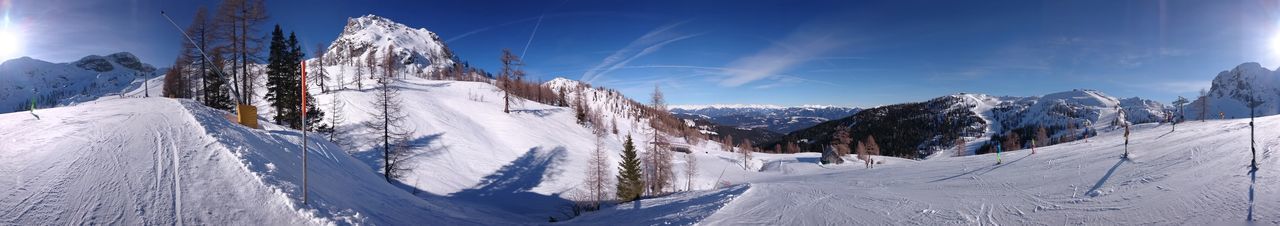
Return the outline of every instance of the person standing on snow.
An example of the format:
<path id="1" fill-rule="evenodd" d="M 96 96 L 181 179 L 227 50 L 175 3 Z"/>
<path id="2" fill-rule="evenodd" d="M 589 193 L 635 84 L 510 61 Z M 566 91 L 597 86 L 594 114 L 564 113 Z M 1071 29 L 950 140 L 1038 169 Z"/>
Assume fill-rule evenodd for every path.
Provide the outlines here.
<path id="1" fill-rule="evenodd" d="M 36 88 L 33 88 L 33 93 L 31 102 L 30 107 L 30 113 L 38 120 L 40 120 L 40 117 L 36 114 L 34 113 L 35 107 L 36 109 L 37 92 Z"/>

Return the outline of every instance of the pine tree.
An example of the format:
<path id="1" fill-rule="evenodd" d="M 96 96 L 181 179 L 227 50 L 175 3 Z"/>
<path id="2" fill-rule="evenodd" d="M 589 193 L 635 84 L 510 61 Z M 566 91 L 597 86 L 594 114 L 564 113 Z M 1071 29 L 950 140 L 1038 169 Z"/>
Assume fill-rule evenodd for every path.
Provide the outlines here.
<path id="1" fill-rule="evenodd" d="M 267 93 L 264 98 L 272 103 L 270 105 L 275 110 L 275 114 L 272 119 L 278 124 L 287 126 L 291 128 L 300 129 L 300 120 L 298 125 L 294 125 L 291 119 L 300 117 L 299 112 L 294 112 L 294 107 L 300 105 L 300 101 L 295 91 L 298 91 L 294 75 L 290 69 L 292 69 L 291 65 L 294 58 L 290 56 L 290 50 L 282 31 L 278 24 L 271 34 L 269 49 L 267 72 Z"/>
<path id="2" fill-rule="evenodd" d="M 212 57 L 211 62 L 208 62 L 210 69 L 205 71 L 204 75 L 206 84 L 205 93 L 205 104 L 210 107 L 225 110 L 230 110 L 234 108 L 234 99 L 231 97 L 229 76 L 220 69 L 226 67 L 226 62 L 219 49 L 214 49 L 209 53 Z"/>
<path id="3" fill-rule="evenodd" d="M 298 88 L 299 93 L 302 89 L 306 89 L 305 96 L 299 95 L 294 95 L 305 99 L 305 106 L 295 105 L 306 108 L 305 126 L 307 131 L 331 132 L 332 128 L 328 125 L 321 122 L 324 117 L 324 112 L 317 107 L 315 99 L 311 94 L 310 87 L 302 87 L 303 84 L 296 83 L 301 81 L 302 68 L 300 64 L 305 58 L 303 48 L 297 39 L 295 33 L 291 32 L 289 36 L 288 43 L 290 51 L 288 56 L 292 59 L 291 71 L 298 75 L 293 81 L 296 81 L 293 86 Z"/>
<path id="4" fill-rule="evenodd" d="M 619 173 L 617 177 L 616 191 L 619 201 L 626 202 L 638 199 L 643 193 L 645 186 L 641 170 L 641 162 L 637 154 L 637 151 L 630 135 L 627 135 L 623 145 L 623 151 L 621 155 L 621 161 L 619 165 Z"/>

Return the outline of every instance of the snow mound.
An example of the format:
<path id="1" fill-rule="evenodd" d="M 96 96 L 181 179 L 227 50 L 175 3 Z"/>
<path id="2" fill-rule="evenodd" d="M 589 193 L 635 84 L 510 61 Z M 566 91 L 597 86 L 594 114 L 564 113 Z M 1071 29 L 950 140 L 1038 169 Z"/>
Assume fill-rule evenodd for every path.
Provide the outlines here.
<path id="1" fill-rule="evenodd" d="M 263 225 L 334 224 L 385 224 L 402 225 L 429 222 L 444 224 L 496 224 L 495 212 L 477 210 L 440 201 L 416 197 L 387 183 L 361 163 L 320 138 L 311 138 L 309 168 L 310 202 L 306 206 L 300 202 L 302 166 L 298 132 L 266 124 L 267 130 L 249 129 L 232 123 L 224 118 L 227 113 L 204 107 L 194 102 L 157 98 L 94 101 L 71 107 L 37 110 L 38 120 L 27 111 L 0 115 L 0 128 L 23 128 L 0 130 L 0 202 L 0 224 L 29 225 L 64 224 L 124 224 L 135 225 L 168 224 Z"/>

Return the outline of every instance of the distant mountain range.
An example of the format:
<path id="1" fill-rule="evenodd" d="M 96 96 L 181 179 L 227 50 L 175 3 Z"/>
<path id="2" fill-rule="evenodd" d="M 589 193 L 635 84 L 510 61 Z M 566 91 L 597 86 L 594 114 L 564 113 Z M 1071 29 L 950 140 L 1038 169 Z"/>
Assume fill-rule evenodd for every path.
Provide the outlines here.
<path id="1" fill-rule="evenodd" d="M 1082 90 L 1078 89 L 1039 96 L 1021 97 L 1000 97 L 983 94 L 960 93 L 936 98 L 922 102 L 889 105 L 863 110 L 849 117 L 829 121 L 787 134 L 779 143 L 796 142 L 805 151 L 819 151 L 830 142 L 837 127 L 849 127 L 854 139 L 864 139 L 868 136 L 874 136 L 882 149 L 882 155 L 910 158 L 923 158 L 945 150 L 967 154 L 984 153 L 990 140 L 1003 141 L 1005 137 L 1015 134 L 1019 137 L 1018 145 L 1028 145 L 1039 128 L 1045 128 L 1050 141 L 1040 141 L 1040 146 L 1094 135 L 1098 130 L 1116 128 L 1118 118 L 1128 123 L 1140 123 L 1161 122 L 1173 109 L 1158 102 L 1139 98 L 1118 99 L 1095 90 Z M 951 150 L 959 139 L 964 139 L 968 145 L 966 150 Z M 776 143 L 764 143 L 762 147 L 771 147 Z"/>
<path id="2" fill-rule="evenodd" d="M 682 118 L 703 118 L 720 125 L 737 127 L 747 129 L 761 128 L 774 132 L 783 134 L 810 127 L 814 125 L 834 119 L 847 117 L 861 110 L 860 108 L 811 105 L 787 107 L 772 105 L 675 105 L 670 107 L 671 112 Z"/>

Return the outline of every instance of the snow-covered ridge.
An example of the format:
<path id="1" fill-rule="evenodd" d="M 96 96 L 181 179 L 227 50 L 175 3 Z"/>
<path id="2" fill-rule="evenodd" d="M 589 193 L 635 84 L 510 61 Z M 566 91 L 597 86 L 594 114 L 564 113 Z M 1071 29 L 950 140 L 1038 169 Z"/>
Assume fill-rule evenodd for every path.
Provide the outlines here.
<path id="1" fill-rule="evenodd" d="M 1254 114 L 1260 116 L 1280 114 L 1280 73 L 1263 67 L 1259 64 L 1254 62 L 1247 62 L 1239 65 L 1230 70 L 1220 72 L 1214 79 L 1205 99 L 1197 99 L 1193 97 L 1187 97 L 1194 101 L 1186 106 L 1187 119 L 1198 119 L 1203 111 L 1206 118 L 1235 118 L 1250 117 L 1248 102 L 1251 98 L 1263 103 L 1256 108 Z M 1202 103 L 1209 109 L 1201 110 Z"/>
<path id="2" fill-rule="evenodd" d="M 801 108 L 811 109 L 830 108 L 854 108 L 852 107 L 848 107 L 832 105 L 809 105 L 787 106 L 768 104 L 706 104 L 702 105 L 693 104 L 689 105 L 672 105 L 668 107 L 672 109 L 692 110 L 715 109 L 740 109 L 744 108 L 763 109 L 778 109 Z"/>
<path id="3" fill-rule="evenodd" d="M 402 73 L 418 75 L 425 77 L 448 67 L 454 63 L 454 55 L 437 34 L 424 28 L 413 28 L 376 15 L 367 15 L 349 19 L 341 34 L 327 48 L 325 61 L 321 64 L 328 66 L 363 67 L 368 64 L 368 60 L 371 56 L 378 65 L 384 61 L 388 52 L 392 52 L 396 62 L 403 64 L 400 69 Z"/>
<path id="4" fill-rule="evenodd" d="M 142 62 L 131 53 L 121 52 L 105 56 L 91 55 L 73 62 L 55 63 L 25 57 L 6 61 L 0 65 L 0 113 L 29 109 L 33 96 L 39 107 L 64 106 L 97 99 L 101 97 L 119 94 L 126 90 L 141 88 L 143 80 L 159 77 L 162 71 Z M 160 90 L 152 90 L 154 95 L 159 95 Z"/>

